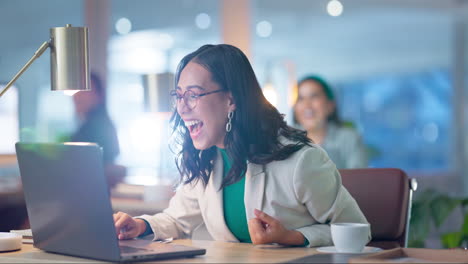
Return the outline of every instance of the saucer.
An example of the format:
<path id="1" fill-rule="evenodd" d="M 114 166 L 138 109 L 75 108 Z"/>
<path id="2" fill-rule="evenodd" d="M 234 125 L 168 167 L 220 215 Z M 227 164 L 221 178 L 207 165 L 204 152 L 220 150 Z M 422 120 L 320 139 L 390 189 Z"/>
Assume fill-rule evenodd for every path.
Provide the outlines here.
<path id="1" fill-rule="evenodd" d="M 355 254 L 372 253 L 377 252 L 382 250 L 382 249 L 375 247 L 367 247 L 367 246 L 360 252 L 338 252 L 334 246 L 328 246 L 326 247 L 320 247 L 316 248 L 317 251 L 325 253 L 338 253 Z"/>

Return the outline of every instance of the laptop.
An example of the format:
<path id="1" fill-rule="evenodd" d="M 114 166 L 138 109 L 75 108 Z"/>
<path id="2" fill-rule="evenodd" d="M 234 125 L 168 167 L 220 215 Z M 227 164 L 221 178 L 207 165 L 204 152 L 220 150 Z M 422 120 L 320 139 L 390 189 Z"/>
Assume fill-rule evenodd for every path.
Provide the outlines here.
<path id="1" fill-rule="evenodd" d="M 175 244 L 154 243 L 150 240 L 137 239 L 129 240 L 118 240 L 114 224 L 109 191 L 103 168 L 102 150 L 98 145 L 91 143 L 66 143 L 62 144 L 26 143 L 16 143 L 16 150 L 28 213 L 35 247 L 50 252 L 68 255 L 110 261 L 127 261 L 189 257 L 205 254 L 207 250 Z"/>

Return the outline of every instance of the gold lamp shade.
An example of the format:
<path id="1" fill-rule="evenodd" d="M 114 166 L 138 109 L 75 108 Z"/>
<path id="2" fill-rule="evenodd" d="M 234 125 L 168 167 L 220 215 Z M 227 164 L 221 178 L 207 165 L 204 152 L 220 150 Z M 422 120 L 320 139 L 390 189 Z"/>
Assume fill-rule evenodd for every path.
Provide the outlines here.
<path id="1" fill-rule="evenodd" d="M 88 43 L 88 27 L 72 27 L 69 23 L 65 27 L 56 27 L 50 29 L 51 45 L 50 43 L 51 51 L 50 55 L 51 69 L 51 90 L 55 91 L 62 90 L 90 90 L 89 81 L 89 66 Z"/>

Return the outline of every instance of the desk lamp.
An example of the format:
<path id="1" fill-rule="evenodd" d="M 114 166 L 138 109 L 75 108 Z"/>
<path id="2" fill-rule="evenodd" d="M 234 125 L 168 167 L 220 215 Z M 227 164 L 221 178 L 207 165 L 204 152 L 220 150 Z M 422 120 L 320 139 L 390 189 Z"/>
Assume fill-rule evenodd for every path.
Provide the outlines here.
<path id="1" fill-rule="evenodd" d="M 0 97 L 4 94 L 34 61 L 42 55 L 47 48 L 50 48 L 51 70 L 51 91 L 73 91 L 73 92 L 90 90 L 89 85 L 89 72 L 88 39 L 88 27 L 72 27 L 69 23 L 64 27 L 56 27 L 50 29 L 50 39 L 42 44 L 27 63 L 21 69 L 5 87 L 0 93 Z"/>

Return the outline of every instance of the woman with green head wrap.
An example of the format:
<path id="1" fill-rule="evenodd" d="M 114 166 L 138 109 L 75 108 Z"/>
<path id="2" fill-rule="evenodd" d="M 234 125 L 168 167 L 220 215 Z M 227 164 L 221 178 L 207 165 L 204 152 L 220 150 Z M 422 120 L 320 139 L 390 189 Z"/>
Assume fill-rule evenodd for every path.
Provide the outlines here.
<path id="1" fill-rule="evenodd" d="M 358 168 L 367 167 L 367 155 L 365 146 L 355 128 L 345 126 L 338 116 L 335 97 L 329 84 L 323 79 L 317 76 L 307 76 L 299 81 L 298 85 L 297 98 L 294 108 L 294 121 L 307 131 L 308 137 L 325 149 L 338 168 Z"/>

